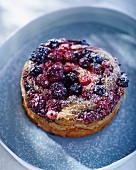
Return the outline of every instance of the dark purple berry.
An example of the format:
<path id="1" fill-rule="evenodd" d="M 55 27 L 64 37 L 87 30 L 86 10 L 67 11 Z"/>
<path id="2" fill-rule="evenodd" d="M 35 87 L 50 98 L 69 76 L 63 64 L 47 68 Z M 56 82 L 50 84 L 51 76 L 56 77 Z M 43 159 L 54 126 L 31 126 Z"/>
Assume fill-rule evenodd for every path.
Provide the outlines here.
<path id="1" fill-rule="evenodd" d="M 90 61 L 91 58 L 91 54 L 92 52 L 86 49 L 85 48 L 82 52 L 82 56 L 88 58 Z"/>
<path id="2" fill-rule="evenodd" d="M 68 42 L 70 42 L 74 44 L 75 44 L 88 45 L 89 47 L 89 44 L 85 41 L 87 40 L 68 40 Z"/>
<path id="3" fill-rule="evenodd" d="M 46 103 L 46 111 L 51 110 L 57 111 L 61 111 L 61 104 L 60 100 L 54 99 L 49 99 L 51 100 L 47 100 Z"/>
<path id="4" fill-rule="evenodd" d="M 104 87 L 105 86 L 97 86 L 99 85 L 95 86 L 93 91 L 94 93 L 95 94 L 100 95 L 100 96 L 104 94 L 105 94 L 106 90 Z"/>
<path id="5" fill-rule="evenodd" d="M 59 43 L 58 39 L 53 39 L 49 40 L 48 46 L 52 49 L 54 49 L 58 47 L 59 47 L 60 43 Z"/>
<path id="6" fill-rule="evenodd" d="M 88 58 L 84 57 L 79 60 L 79 65 L 84 68 L 89 68 L 90 64 L 90 62 Z"/>
<path id="7" fill-rule="evenodd" d="M 42 68 L 38 66 L 35 66 L 30 69 L 30 73 L 35 77 L 39 76 L 38 75 L 43 73 L 43 72 Z"/>
<path id="8" fill-rule="evenodd" d="M 91 122 L 99 118 L 99 114 L 98 116 L 97 112 L 90 110 L 83 110 L 85 111 L 81 111 L 76 119 L 77 120 L 87 122 Z"/>
<path id="9" fill-rule="evenodd" d="M 32 87 L 28 84 L 26 84 L 25 87 L 26 92 L 28 92 L 31 88 Z"/>
<path id="10" fill-rule="evenodd" d="M 128 83 L 129 81 L 126 74 L 125 73 L 121 73 L 123 74 L 119 77 L 118 78 L 117 82 L 118 86 L 123 87 L 128 87 Z"/>
<path id="11" fill-rule="evenodd" d="M 59 65 L 54 65 L 50 67 L 49 67 L 47 71 L 47 77 L 50 82 L 53 82 L 61 80 L 63 76 L 63 71 L 64 73 L 63 67 Z"/>
<path id="12" fill-rule="evenodd" d="M 69 94 L 72 95 L 77 95 L 78 96 L 82 94 L 82 86 L 80 84 L 76 83 L 74 83 L 69 89 Z"/>
<path id="13" fill-rule="evenodd" d="M 100 55 L 95 53 L 91 53 L 91 59 L 90 57 L 91 62 L 99 64 L 103 63 L 101 62 L 104 61 L 106 59 L 104 57 Z"/>
<path id="14" fill-rule="evenodd" d="M 68 97 L 68 93 L 66 87 L 65 89 L 64 85 L 58 82 L 53 83 L 51 86 L 50 86 L 52 94 L 52 97 L 55 99 L 66 99 Z"/>
<path id="15" fill-rule="evenodd" d="M 40 111 L 40 110 L 45 108 L 46 102 L 43 96 L 41 95 L 43 94 L 36 94 L 38 93 L 34 94 L 35 95 L 31 96 L 31 99 L 29 101 L 29 106 L 32 110 L 39 111 Z"/>
<path id="16" fill-rule="evenodd" d="M 45 60 L 47 56 L 50 52 L 50 49 L 42 46 L 40 46 L 36 49 L 37 50 L 32 53 L 31 54 L 30 60 L 34 62 L 39 64 L 45 61 Z"/>
<path id="17" fill-rule="evenodd" d="M 62 78 L 62 83 L 63 83 L 65 87 L 70 87 L 72 84 L 77 83 L 79 82 L 78 78 L 76 74 L 77 73 L 71 72 L 67 74 Z"/>

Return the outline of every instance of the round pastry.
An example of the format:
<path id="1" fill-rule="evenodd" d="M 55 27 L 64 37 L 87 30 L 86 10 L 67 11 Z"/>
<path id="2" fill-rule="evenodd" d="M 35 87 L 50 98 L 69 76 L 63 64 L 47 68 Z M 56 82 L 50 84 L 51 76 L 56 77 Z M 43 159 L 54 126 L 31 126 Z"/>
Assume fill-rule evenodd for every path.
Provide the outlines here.
<path id="1" fill-rule="evenodd" d="M 81 137 L 93 134 L 98 132 L 110 123 L 120 108 L 122 95 L 125 95 L 125 87 L 127 87 L 129 81 L 125 73 L 120 71 L 120 65 L 117 59 L 112 57 L 108 52 L 102 49 L 90 46 L 85 40 L 67 40 L 63 38 L 59 39 L 52 39 L 45 43 L 40 44 L 31 54 L 30 59 L 25 63 L 22 74 L 21 81 L 21 87 L 23 100 L 23 104 L 27 114 L 31 119 L 35 123 L 44 130 L 53 134 L 65 137 Z"/>

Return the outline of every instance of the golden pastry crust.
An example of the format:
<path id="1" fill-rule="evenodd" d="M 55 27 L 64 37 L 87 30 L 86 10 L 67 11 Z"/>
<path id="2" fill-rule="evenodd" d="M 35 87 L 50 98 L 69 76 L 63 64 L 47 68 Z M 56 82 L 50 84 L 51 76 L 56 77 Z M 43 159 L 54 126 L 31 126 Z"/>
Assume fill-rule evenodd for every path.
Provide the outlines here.
<path id="1" fill-rule="evenodd" d="M 92 119 L 91 121 L 84 121 L 82 117 L 78 115 L 83 111 L 90 110 L 94 110 L 98 107 L 96 103 L 98 102 L 94 102 L 95 96 L 99 98 L 99 102 L 105 98 L 98 95 L 97 94 L 93 95 L 94 99 L 84 99 L 80 96 L 71 95 L 67 98 L 70 100 L 64 99 L 64 104 L 61 104 L 61 110 L 57 111 L 57 115 L 53 119 L 51 118 L 35 112 L 30 105 L 29 101 L 28 100 L 28 95 L 25 86 L 27 81 L 28 85 L 33 86 L 33 89 L 38 93 L 42 94 L 46 92 L 47 94 L 51 92 L 48 89 L 39 87 L 28 78 L 30 75 L 25 79 L 24 80 L 24 75 L 26 76 L 25 74 L 30 72 L 30 69 L 35 66 L 35 62 L 28 60 L 25 64 L 22 72 L 21 83 L 21 88 L 23 100 L 23 104 L 27 114 L 33 122 L 39 126 L 42 129 L 46 131 L 55 135 L 58 135 L 62 137 L 74 137 L 74 138 L 86 136 L 97 133 L 109 124 L 118 112 L 119 108 L 120 108 L 122 96 L 125 94 L 125 90 L 121 88 L 119 89 L 120 95 L 120 96 L 114 105 L 114 106 L 111 112 L 104 116 L 96 119 Z M 104 50 L 86 45 L 80 45 L 82 44 L 78 45 L 71 45 L 70 49 L 73 50 L 78 50 L 80 51 L 86 49 L 98 54 L 104 56 L 108 62 L 106 61 L 111 68 L 110 69 L 108 71 L 107 67 L 105 72 L 106 78 L 104 78 L 104 80 L 103 85 L 110 94 L 113 89 L 114 91 L 114 85 L 116 85 L 116 83 L 117 79 L 120 74 L 120 69 L 118 65 L 118 63 L 109 53 Z M 83 76 L 86 76 L 91 77 L 90 83 L 84 84 L 81 79 L 80 81 L 83 86 L 83 90 L 91 91 L 91 86 L 95 84 L 96 84 L 96 80 L 100 78 L 99 74 L 95 74 L 91 72 L 87 69 L 85 69 L 80 66 L 76 64 L 75 63 L 74 71 L 76 71 L 79 79 Z M 109 73 L 109 71 L 111 69 L 112 69 L 112 73 Z M 110 66 L 111 62 L 112 63 L 112 67 Z M 41 73 L 44 74 L 48 74 L 46 73 Z M 107 75 L 111 74 L 111 76 Z M 103 105 L 102 108 L 99 109 L 103 109 Z M 67 55 L 66 58 L 67 60 Z"/>

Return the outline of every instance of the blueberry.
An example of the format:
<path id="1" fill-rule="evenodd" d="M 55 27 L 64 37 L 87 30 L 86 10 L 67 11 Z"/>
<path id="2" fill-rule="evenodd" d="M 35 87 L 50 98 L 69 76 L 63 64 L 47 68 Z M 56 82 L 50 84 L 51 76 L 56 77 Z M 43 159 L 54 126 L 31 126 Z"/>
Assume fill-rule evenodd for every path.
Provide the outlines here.
<path id="1" fill-rule="evenodd" d="M 88 45 L 89 47 L 89 44 L 85 41 L 87 40 L 68 40 L 68 42 L 70 42 L 74 44 L 75 44 Z"/>
<path id="2" fill-rule="evenodd" d="M 64 86 L 69 87 L 73 84 L 76 83 L 80 82 L 79 81 L 77 76 L 76 73 L 72 72 L 71 72 L 67 74 L 62 78 L 62 81 L 64 85 Z"/>
<path id="3" fill-rule="evenodd" d="M 89 68 L 90 64 L 90 60 L 88 58 L 84 57 L 79 60 L 79 65 L 84 68 Z"/>
<path id="4" fill-rule="evenodd" d="M 118 78 L 117 82 L 118 86 L 123 87 L 128 87 L 128 83 L 129 81 L 126 74 L 124 73 L 122 73 L 122 75 L 118 77 Z"/>
<path id="5" fill-rule="evenodd" d="M 95 53 L 91 53 L 91 59 L 90 57 L 91 62 L 99 64 L 103 63 L 101 62 L 104 61 L 105 58 L 104 57 L 100 55 Z"/>
<path id="6" fill-rule="evenodd" d="M 28 92 L 31 88 L 32 87 L 28 84 L 26 84 L 25 87 L 26 92 Z"/>
<path id="7" fill-rule="evenodd" d="M 80 84 L 76 83 L 74 83 L 69 89 L 69 94 L 72 95 L 77 95 L 77 96 L 81 95 L 82 91 L 82 86 Z"/>
<path id="8" fill-rule="evenodd" d="M 98 85 L 94 87 L 93 93 L 101 96 L 106 92 L 106 88 L 105 90 L 104 86 L 98 86 Z"/>
<path id="9" fill-rule="evenodd" d="M 58 39 L 52 39 L 50 40 L 49 41 L 48 46 L 52 49 L 54 49 L 58 47 L 59 47 L 60 44 Z"/>
<path id="10" fill-rule="evenodd" d="M 92 52 L 86 49 L 85 48 L 82 52 L 83 57 L 85 57 L 89 59 L 90 61 L 91 57 L 91 54 Z"/>
<path id="11" fill-rule="evenodd" d="M 42 68 L 38 66 L 35 66 L 30 69 L 30 73 L 35 77 L 39 76 L 38 75 L 43 73 L 43 72 Z"/>
<path id="12" fill-rule="evenodd" d="M 58 82 L 56 82 L 52 84 L 50 88 L 51 88 L 52 96 L 54 99 L 66 99 L 68 97 L 68 93 L 66 87 L 65 89 L 64 85 Z"/>

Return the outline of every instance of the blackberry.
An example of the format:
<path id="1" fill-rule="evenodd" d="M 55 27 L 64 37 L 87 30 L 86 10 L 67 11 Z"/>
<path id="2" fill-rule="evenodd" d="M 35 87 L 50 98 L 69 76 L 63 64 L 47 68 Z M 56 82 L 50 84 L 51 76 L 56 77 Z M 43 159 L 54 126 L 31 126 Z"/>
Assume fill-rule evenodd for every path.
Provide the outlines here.
<path id="1" fill-rule="evenodd" d="M 118 86 L 123 87 L 128 87 L 128 83 L 129 81 L 126 74 L 125 73 L 121 73 L 123 74 L 119 77 L 118 76 L 117 82 Z"/>
<path id="2" fill-rule="evenodd" d="M 105 94 L 106 90 L 104 87 L 105 86 L 98 86 L 98 85 L 94 87 L 93 93 L 101 96 L 104 94 Z"/>
<path id="3" fill-rule="evenodd" d="M 38 93 L 34 94 L 32 97 L 31 95 L 31 100 L 29 100 L 29 105 L 31 109 L 32 107 L 32 110 L 34 110 L 38 112 L 43 109 L 45 108 L 46 102 L 43 96 L 41 95 L 43 94 L 39 94 Z"/>
<path id="4" fill-rule="evenodd" d="M 47 77 L 50 82 L 53 82 L 61 80 L 63 76 L 63 71 L 64 73 L 63 67 L 58 65 L 54 65 L 50 67 L 49 67 L 47 71 Z"/>
<path id="5" fill-rule="evenodd" d="M 89 68 L 90 64 L 90 62 L 88 58 L 84 57 L 79 60 L 79 65 L 84 68 Z"/>
<path id="6" fill-rule="evenodd" d="M 91 54 L 92 52 L 86 49 L 85 48 L 82 52 L 82 56 L 88 58 L 90 61 L 91 58 Z"/>
<path id="7" fill-rule="evenodd" d="M 30 60 L 34 62 L 39 64 L 45 61 L 45 59 L 48 55 L 50 53 L 50 49 L 42 46 L 40 46 L 36 49 L 37 50 L 32 53 L 31 54 Z"/>
<path id="8" fill-rule="evenodd" d="M 43 73 L 43 72 L 42 68 L 38 66 L 35 66 L 30 69 L 30 73 L 35 77 L 39 76 L 38 75 Z"/>
<path id="9" fill-rule="evenodd" d="M 80 84 L 76 83 L 75 83 L 67 90 L 69 90 L 69 94 L 72 95 L 77 95 L 78 96 L 82 94 L 82 86 Z"/>
<path id="10" fill-rule="evenodd" d="M 73 72 L 71 72 L 67 74 L 62 78 L 62 83 L 63 83 L 65 87 L 70 87 L 72 84 L 80 82 L 79 81 L 77 75 Z"/>
<path id="11" fill-rule="evenodd" d="M 59 47 L 60 44 L 58 39 L 51 39 L 50 41 L 49 39 L 48 45 L 51 49 L 55 49 L 55 48 Z"/>
<path id="12" fill-rule="evenodd" d="M 68 97 L 68 93 L 66 87 L 65 89 L 64 85 L 58 82 L 56 82 L 52 84 L 50 88 L 51 88 L 52 96 L 54 99 L 66 99 Z"/>

